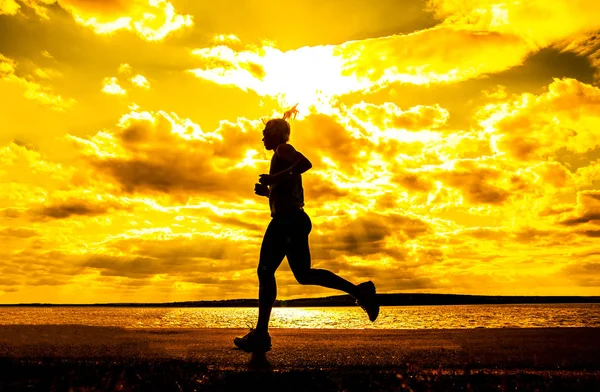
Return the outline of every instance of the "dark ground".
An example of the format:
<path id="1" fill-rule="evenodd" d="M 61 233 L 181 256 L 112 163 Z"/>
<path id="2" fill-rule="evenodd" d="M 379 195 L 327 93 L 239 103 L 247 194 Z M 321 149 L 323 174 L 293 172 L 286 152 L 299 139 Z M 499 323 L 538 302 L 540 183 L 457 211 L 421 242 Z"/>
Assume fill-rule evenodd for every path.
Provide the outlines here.
<path id="1" fill-rule="evenodd" d="M 322 390 L 375 391 L 519 390 L 536 391 L 600 391 L 600 328 L 418 330 L 338 330 L 272 329 L 273 350 L 260 359 L 233 348 L 232 338 L 247 331 L 228 329 L 129 329 L 77 326 L 19 326 L 0 326 L 0 391 L 123 391 L 146 390 L 154 391 L 237 390 L 318 391 Z"/>

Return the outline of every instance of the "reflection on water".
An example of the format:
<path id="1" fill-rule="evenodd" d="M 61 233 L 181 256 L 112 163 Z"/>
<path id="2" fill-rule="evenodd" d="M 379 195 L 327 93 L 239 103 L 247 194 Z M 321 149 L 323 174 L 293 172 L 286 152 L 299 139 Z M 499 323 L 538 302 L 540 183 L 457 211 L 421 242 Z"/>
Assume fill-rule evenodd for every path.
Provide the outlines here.
<path id="1" fill-rule="evenodd" d="M 270 327 L 289 328 L 343 328 L 360 329 L 367 328 L 390 329 L 438 329 L 515 327 L 519 328 L 536 327 L 600 327 L 600 304 L 557 304 L 545 305 L 536 304 L 532 305 L 467 305 L 445 306 L 412 306 L 382 307 L 378 320 L 374 323 L 370 323 L 367 317 L 359 307 L 320 308 L 274 308 Z M 15 324 L 79 324 L 97 326 L 114 326 L 134 328 L 244 328 L 253 326 L 257 316 L 257 308 L 147 308 L 71 307 L 36 308 L 28 307 L 0 307 L 0 325 Z"/>

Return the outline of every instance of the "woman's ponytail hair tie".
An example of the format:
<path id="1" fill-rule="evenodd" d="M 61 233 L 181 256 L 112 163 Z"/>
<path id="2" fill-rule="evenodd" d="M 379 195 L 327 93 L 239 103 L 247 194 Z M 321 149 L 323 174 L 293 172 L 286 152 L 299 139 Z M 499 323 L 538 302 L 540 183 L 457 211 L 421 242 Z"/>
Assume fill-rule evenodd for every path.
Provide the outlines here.
<path id="1" fill-rule="evenodd" d="M 265 119 L 262 120 L 265 125 L 265 130 L 269 129 L 273 129 L 282 135 L 283 139 L 287 142 L 289 138 L 291 132 L 291 128 L 289 122 L 291 119 L 295 119 L 296 115 L 300 112 L 297 109 L 298 103 L 291 108 L 285 112 L 282 118 L 276 118 L 265 121 Z"/>
<path id="2" fill-rule="evenodd" d="M 283 120 L 287 120 L 286 121 L 291 118 L 295 119 L 296 116 L 299 112 L 297 108 L 298 104 L 297 102 L 292 108 L 285 112 L 283 116 Z"/>

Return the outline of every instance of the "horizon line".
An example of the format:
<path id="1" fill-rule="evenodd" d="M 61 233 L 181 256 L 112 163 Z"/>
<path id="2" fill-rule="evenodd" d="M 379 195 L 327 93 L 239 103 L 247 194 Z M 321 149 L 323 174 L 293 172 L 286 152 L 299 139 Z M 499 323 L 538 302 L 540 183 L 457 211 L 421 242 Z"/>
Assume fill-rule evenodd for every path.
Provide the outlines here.
<path id="1" fill-rule="evenodd" d="M 107 302 L 85 303 L 50 303 L 46 302 L 12 303 L 0 303 L 0 307 L 7 306 L 113 306 L 136 305 L 164 305 L 187 304 L 201 303 L 206 304 L 217 304 L 231 302 L 257 302 L 258 298 L 233 298 L 235 299 L 190 300 L 184 301 L 162 302 Z M 462 297 L 486 299 L 550 299 L 597 299 L 600 303 L 600 296 L 551 295 L 492 295 L 470 294 L 450 294 L 428 293 L 378 293 L 377 296 L 383 298 L 394 296 L 409 296 L 450 297 Z M 352 299 L 351 295 L 346 294 L 321 297 L 307 297 L 288 299 L 277 299 L 275 303 L 281 303 L 307 301 L 315 301 Z"/>

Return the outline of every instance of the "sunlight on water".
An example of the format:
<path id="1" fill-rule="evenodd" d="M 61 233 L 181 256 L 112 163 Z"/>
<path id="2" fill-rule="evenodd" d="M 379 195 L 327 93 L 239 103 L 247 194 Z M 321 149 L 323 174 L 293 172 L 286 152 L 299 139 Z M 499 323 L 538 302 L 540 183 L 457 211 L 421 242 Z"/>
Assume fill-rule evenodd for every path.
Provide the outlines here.
<path id="1" fill-rule="evenodd" d="M 465 328 L 491 328 L 512 327 L 517 328 L 540 327 L 600 327 L 600 304 L 579 304 L 539 305 L 482 305 L 382 307 L 380 315 L 375 323 L 369 322 L 365 313 L 358 307 L 318 308 L 274 308 L 270 327 L 283 328 L 340 328 L 361 329 L 366 328 L 389 329 L 442 329 Z M 40 308 L 30 307 L 2 307 L 0 311 L 0 325 L 19 324 L 75 324 L 97 326 L 114 326 L 132 328 L 244 328 L 254 326 L 257 315 L 257 308 L 153 308 L 67 307 Z"/>

